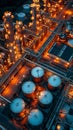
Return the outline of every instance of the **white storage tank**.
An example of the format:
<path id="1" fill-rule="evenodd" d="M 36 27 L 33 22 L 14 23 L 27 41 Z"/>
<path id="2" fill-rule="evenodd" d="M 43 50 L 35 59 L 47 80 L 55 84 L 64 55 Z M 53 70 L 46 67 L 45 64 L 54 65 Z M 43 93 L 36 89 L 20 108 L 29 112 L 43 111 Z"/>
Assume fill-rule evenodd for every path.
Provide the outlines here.
<path id="1" fill-rule="evenodd" d="M 36 87 L 35 83 L 31 81 L 27 81 L 23 83 L 22 88 L 22 92 L 23 92 L 25 96 L 29 97 L 33 97 L 32 96 L 35 91 Z"/>
<path id="2" fill-rule="evenodd" d="M 16 20 L 18 20 L 24 22 L 26 18 L 26 14 L 22 12 L 18 12 L 20 13 L 16 13 Z"/>
<path id="3" fill-rule="evenodd" d="M 25 103 L 23 99 L 21 98 L 16 98 L 11 102 L 10 106 L 10 110 L 14 113 L 17 114 L 21 113 L 24 109 L 25 107 Z"/>
<path id="4" fill-rule="evenodd" d="M 52 103 L 53 99 L 53 96 L 50 91 L 44 90 L 45 91 L 41 91 L 39 95 L 39 102 L 41 106 L 46 107 L 44 106 L 48 106 Z"/>
<path id="5" fill-rule="evenodd" d="M 33 80 L 36 82 L 41 82 L 39 81 L 43 80 L 44 73 L 44 69 L 40 67 L 34 67 L 31 72 L 32 77 L 33 75 Z"/>
<path id="6" fill-rule="evenodd" d="M 42 122 L 43 124 L 44 117 L 43 113 L 38 109 L 35 109 L 31 110 L 31 111 L 28 117 L 28 122 L 31 126 L 37 128 L 35 127 L 41 126 Z"/>
<path id="7" fill-rule="evenodd" d="M 53 75 L 49 77 L 48 80 L 48 88 L 51 90 L 53 90 L 61 86 L 62 81 L 60 77 L 56 75 Z"/>
<path id="8" fill-rule="evenodd" d="M 29 13 L 30 9 L 30 5 L 28 4 L 26 4 L 22 6 L 23 8 L 23 10 L 25 13 Z"/>

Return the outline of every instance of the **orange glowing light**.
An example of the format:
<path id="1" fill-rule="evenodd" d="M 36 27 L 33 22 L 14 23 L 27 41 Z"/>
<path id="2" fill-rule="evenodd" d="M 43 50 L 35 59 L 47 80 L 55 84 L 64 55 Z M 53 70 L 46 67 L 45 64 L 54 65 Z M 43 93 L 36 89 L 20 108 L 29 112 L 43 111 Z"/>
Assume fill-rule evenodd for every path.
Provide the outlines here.
<path id="1" fill-rule="evenodd" d="M 73 87 L 71 87 L 68 94 L 69 98 L 73 98 Z"/>
<path id="2" fill-rule="evenodd" d="M 60 7 L 61 11 L 63 8 L 64 7 Z"/>
<path id="3" fill-rule="evenodd" d="M 71 10 L 67 10 L 65 13 L 65 14 L 72 15 L 73 13 Z"/>
<path id="4" fill-rule="evenodd" d="M 38 3 L 40 1 L 38 0 L 33 0 L 34 3 Z"/>
<path id="5" fill-rule="evenodd" d="M 53 61 L 53 62 L 58 63 L 60 63 L 60 60 L 57 56 Z"/>
<path id="6" fill-rule="evenodd" d="M 7 87 L 3 93 L 4 96 L 6 96 L 10 95 L 12 91 L 10 91 L 12 90 Z"/>
<path id="7" fill-rule="evenodd" d="M 32 15 L 31 20 L 34 20 L 34 16 L 33 17 Z"/>
<path id="8" fill-rule="evenodd" d="M 2 55 L 0 53 L 0 58 L 2 58 Z"/>
<path id="9" fill-rule="evenodd" d="M 61 126 L 59 125 L 57 125 L 57 130 L 60 130 Z"/>
<path id="10" fill-rule="evenodd" d="M 64 119 L 66 115 L 64 112 L 62 112 L 59 114 L 60 118 Z"/>
<path id="11" fill-rule="evenodd" d="M 67 68 L 68 66 L 69 68 L 70 63 L 67 63 L 63 65 Z"/>
<path id="12" fill-rule="evenodd" d="M 9 27 L 9 24 L 4 25 L 7 27 Z"/>

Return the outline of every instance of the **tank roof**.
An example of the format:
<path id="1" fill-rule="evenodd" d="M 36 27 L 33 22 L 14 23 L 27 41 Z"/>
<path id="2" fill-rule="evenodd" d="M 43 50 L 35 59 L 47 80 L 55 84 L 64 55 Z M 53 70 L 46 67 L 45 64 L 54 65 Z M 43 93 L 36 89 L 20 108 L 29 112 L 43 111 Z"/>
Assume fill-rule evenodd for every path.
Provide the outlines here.
<path id="1" fill-rule="evenodd" d="M 40 92 L 39 99 L 40 102 L 45 105 L 48 104 L 50 104 L 51 103 L 53 99 L 53 94 L 52 96 L 51 92 L 46 90 L 47 91 L 44 91 Z"/>
<path id="2" fill-rule="evenodd" d="M 33 109 L 33 111 L 32 109 L 28 117 L 28 121 L 31 125 L 36 126 L 40 125 L 43 121 L 44 117 L 42 112 L 41 111 L 37 109 Z"/>
<path id="3" fill-rule="evenodd" d="M 33 77 L 38 78 L 42 77 L 44 74 L 44 70 L 40 67 L 36 67 L 32 69 L 31 73 Z"/>
<path id="4" fill-rule="evenodd" d="M 29 9 L 30 8 L 30 4 L 24 4 L 23 7 L 25 9 Z"/>
<path id="5" fill-rule="evenodd" d="M 25 17 L 27 15 L 25 13 L 21 12 L 16 15 L 21 18 L 21 17 Z"/>
<path id="6" fill-rule="evenodd" d="M 10 105 L 10 108 L 12 112 L 16 113 L 20 113 L 25 107 L 25 103 L 23 99 L 21 98 L 15 98 Z"/>
<path id="7" fill-rule="evenodd" d="M 35 91 L 36 87 L 35 83 L 31 81 L 27 81 L 23 83 L 22 88 L 23 93 L 29 94 Z"/>
<path id="8" fill-rule="evenodd" d="M 62 84 L 60 83 L 62 82 L 60 77 L 56 75 L 53 75 L 48 78 L 48 82 L 51 86 L 56 87 L 57 87 Z"/>

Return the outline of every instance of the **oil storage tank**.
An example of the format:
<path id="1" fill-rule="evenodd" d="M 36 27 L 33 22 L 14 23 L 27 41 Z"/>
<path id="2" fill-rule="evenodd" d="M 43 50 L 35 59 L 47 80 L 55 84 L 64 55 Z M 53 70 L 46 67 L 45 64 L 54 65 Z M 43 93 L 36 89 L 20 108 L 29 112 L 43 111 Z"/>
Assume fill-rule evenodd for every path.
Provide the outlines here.
<path id="1" fill-rule="evenodd" d="M 50 91 L 44 90 L 45 91 L 41 91 L 39 95 L 39 102 L 40 106 L 44 107 L 48 107 L 52 102 L 53 100 L 53 96 Z"/>
<path id="2" fill-rule="evenodd" d="M 32 109 L 30 112 L 29 116 L 28 114 L 28 123 L 33 129 L 37 129 L 40 128 L 41 124 L 43 123 L 44 117 L 43 113 L 38 109 Z"/>
<path id="3" fill-rule="evenodd" d="M 20 119 L 24 117 L 20 117 L 20 113 L 22 113 L 25 108 L 25 103 L 23 99 L 21 98 L 16 98 L 14 99 L 13 99 L 10 105 L 10 109 L 13 114 L 14 117 L 16 118 L 20 118 Z"/>
<path id="4" fill-rule="evenodd" d="M 31 74 L 33 78 L 34 81 L 37 82 L 41 82 L 39 81 L 43 80 L 44 73 L 44 69 L 40 67 L 34 67 L 31 72 Z"/>
<path id="5" fill-rule="evenodd" d="M 27 82 L 24 82 L 22 86 L 22 90 L 23 94 L 27 97 L 32 97 L 32 96 L 34 93 L 36 89 L 36 86 L 34 82 L 30 81 L 25 81 Z"/>
<path id="6" fill-rule="evenodd" d="M 49 77 L 48 80 L 48 87 L 50 90 L 54 90 L 61 86 L 62 81 L 60 77 L 56 75 L 53 75 Z"/>
<path id="7" fill-rule="evenodd" d="M 16 20 L 24 22 L 26 18 L 26 14 L 22 12 L 18 12 L 20 13 L 16 13 L 15 16 Z"/>
<path id="8" fill-rule="evenodd" d="M 21 7 L 23 7 L 23 12 L 28 13 L 30 12 L 30 4 L 25 4 Z"/>

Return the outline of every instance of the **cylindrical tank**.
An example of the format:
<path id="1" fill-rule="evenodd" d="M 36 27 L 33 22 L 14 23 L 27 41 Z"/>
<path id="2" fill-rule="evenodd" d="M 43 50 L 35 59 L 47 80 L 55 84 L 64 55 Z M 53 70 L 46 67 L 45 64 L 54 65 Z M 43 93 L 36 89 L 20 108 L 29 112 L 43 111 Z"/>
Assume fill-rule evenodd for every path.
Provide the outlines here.
<path id="1" fill-rule="evenodd" d="M 16 13 L 16 20 L 18 20 L 24 22 L 25 18 L 26 18 L 26 14 L 22 12 L 18 12 L 20 13 Z"/>
<path id="2" fill-rule="evenodd" d="M 53 75 L 49 77 L 48 80 L 48 88 L 51 90 L 53 90 L 61 86 L 62 81 L 60 77 L 56 75 Z"/>
<path id="3" fill-rule="evenodd" d="M 21 113 L 24 109 L 25 107 L 25 103 L 23 99 L 21 98 L 16 98 L 11 102 L 10 106 L 10 110 L 14 113 L 17 114 Z"/>
<path id="4" fill-rule="evenodd" d="M 40 67 L 36 67 L 32 69 L 31 74 L 33 76 L 33 80 L 36 82 L 41 82 L 39 81 L 43 80 L 44 73 L 44 69 L 43 69 Z"/>
<path id="5" fill-rule="evenodd" d="M 23 92 L 25 96 L 29 97 L 33 97 L 31 96 L 33 95 L 36 88 L 36 86 L 34 82 L 30 81 L 27 81 L 23 83 L 22 88 L 22 92 Z"/>
<path id="6" fill-rule="evenodd" d="M 23 8 L 23 12 L 28 13 L 29 13 L 30 9 L 30 5 L 28 4 L 26 4 L 22 6 Z"/>
<path id="7" fill-rule="evenodd" d="M 44 106 L 48 106 L 52 103 L 53 99 L 53 96 L 50 91 L 44 90 L 45 91 L 41 91 L 39 97 L 39 102 L 41 106 L 46 107 Z"/>
<path id="8" fill-rule="evenodd" d="M 32 127 L 38 128 L 36 127 L 38 127 L 43 123 L 44 117 L 43 113 L 38 109 L 35 109 L 31 110 L 31 111 L 28 117 L 28 122 L 31 126 Z"/>

